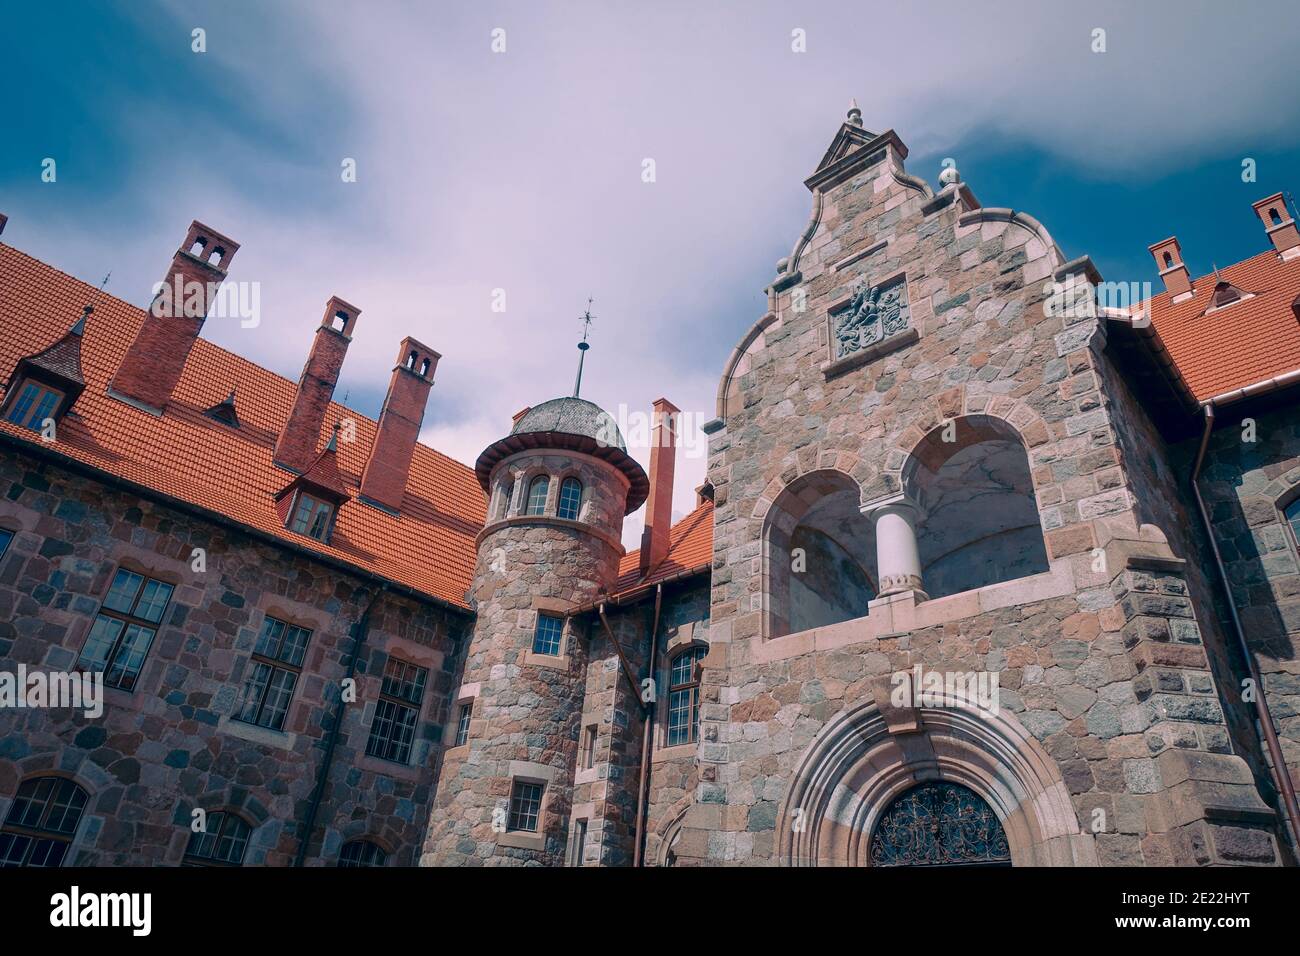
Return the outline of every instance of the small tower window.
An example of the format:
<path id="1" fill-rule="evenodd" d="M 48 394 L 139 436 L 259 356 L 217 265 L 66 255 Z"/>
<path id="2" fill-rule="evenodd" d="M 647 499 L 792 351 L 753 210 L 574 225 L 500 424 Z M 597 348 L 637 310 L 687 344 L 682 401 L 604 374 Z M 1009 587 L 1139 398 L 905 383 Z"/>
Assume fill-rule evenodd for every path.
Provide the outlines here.
<path id="1" fill-rule="evenodd" d="M 75 783 L 60 777 L 44 776 L 28 779 L 22 782 L 0 830 L 0 867 L 59 867 L 70 847 L 88 798 L 87 792 Z"/>
<path id="2" fill-rule="evenodd" d="M 251 828 L 248 823 L 238 816 L 226 810 L 206 813 L 205 829 L 191 834 L 184 858 L 184 864 L 190 866 L 240 866 L 251 834 Z"/>
<path id="3" fill-rule="evenodd" d="M 464 746 L 468 741 L 468 736 L 472 714 L 472 700 L 460 704 L 456 731 L 453 746 L 458 747 Z"/>
<path id="4" fill-rule="evenodd" d="M 361 839 L 350 841 L 344 845 L 340 854 L 338 866 L 342 868 L 371 868 L 384 866 L 387 861 L 387 853 L 373 841 Z"/>
<path id="5" fill-rule="evenodd" d="M 1169 268 L 1173 266 L 1173 260 L 1172 256 L 1170 252 L 1167 251 L 1163 253 L 1164 268 Z"/>
<path id="6" fill-rule="evenodd" d="M 537 619 L 532 648 L 534 654 L 553 656 L 558 656 L 561 651 L 563 628 L 563 619 L 557 616 L 539 613 Z"/>
<path id="7" fill-rule="evenodd" d="M 542 475 L 534 478 L 530 484 L 526 510 L 526 515 L 542 515 L 545 511 L 549 490 L 549 476 Z"/>
<path id="8" fill-rule="evenodd" d="M 1281 217 L 1276 208 L 1272 207 L 1269 211 L 1270 219 L 1272 225 L 1280 225 L 1282 221 Z"/>
<path id="9" fill-rule="evenodd" d="M 501 487 L 500 500 L 498 506 L 498 517 L 503 519 L 509 516 L 513 497 L 515 484 L 513 480 L 507 480 Z"/>
<path id="10" fill-rule="evenodd" d="M 582 483 L 576 478 L 571 477 L 565 479 L 561 485 L 557 510 L 558 517 L 570 520 L 578 520 L 582 496 Z"/>
<path id="11" fill-rule="evenodd" d="M 64 397 L 62 393 L 47 386 L 29 380 L 23 383 L 23 387 L 17 398 L 11 405 L 5 417 L 9 422 L 38 432 L 42 430 L 44 421 L 52 418 Z"/>
<path id="12" fill-rule="evenodd" d="M 537 782 L 515 781 L 512 790 L 508 820 L 508 829 L 512 831 L 537 832 L 544 786 Z"/>

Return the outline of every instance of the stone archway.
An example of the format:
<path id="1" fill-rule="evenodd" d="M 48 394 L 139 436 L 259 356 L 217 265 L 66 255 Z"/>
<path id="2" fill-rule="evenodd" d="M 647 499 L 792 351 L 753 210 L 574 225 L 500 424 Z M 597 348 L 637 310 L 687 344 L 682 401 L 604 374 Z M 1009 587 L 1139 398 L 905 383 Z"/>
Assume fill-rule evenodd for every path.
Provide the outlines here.
<path id="1" fill-rule="evenodd" d="M 802 757 L 778 818 L 779 863 L 791 866 L 870 866 L 870 838 L 882 814 L 904 793 L 925 782 L 944 781 L 969 789 L 990 807 L 1004 831 L 1012 865 L 1097 865 L 1093 835 L 1082 832 L 1060 770 L 1038 742 L 1009 713 L 976 712 L 954 698 L 934 707 L 898 709 L 868 701 L 837 716 L 817 736 Z"/>

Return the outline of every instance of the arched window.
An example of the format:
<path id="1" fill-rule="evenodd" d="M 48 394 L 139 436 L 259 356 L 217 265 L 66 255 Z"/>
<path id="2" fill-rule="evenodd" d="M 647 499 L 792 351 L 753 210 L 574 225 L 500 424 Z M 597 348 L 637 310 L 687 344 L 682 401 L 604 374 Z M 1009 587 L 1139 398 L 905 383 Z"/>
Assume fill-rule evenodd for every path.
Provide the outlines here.
<path id="1" fill-rule="evenodd" d="M 914 450 L 902 477 L 907 494 L 924 508 L 924 519 L 918 530 L 917 541 L 925 592 L 933 599 L 1047 571 L 1049 566 L 1026 447 L 1016 430 L 1000 418 L 982 415 L 960 417 L 931 431 Z"/>
<path id="2" fill-rule="evenodd" d="M 698 738 L 700 684 L 696 667 L 708 651 L 703 646 L 693 646 L 682 651 L 672 658 L 669 670 L 669 691 L 665 745 L 671 747 L 695 742 Z"/>
<path id="3" fill-rule="evenodd" d="M 1167 251 L 1163 253 L 1164 268 L 1168 268 L 1172 267 L 1173 263 L 1172 255 Z"/>
<path id="4" fill-rule="evenodd" d="M 184 864 L 192 866 L 241 866 L 252 828 L 240 816 L 228 811 L 214 811 L 206 813 L 205 830 L 191 833 L 184 857 Z"/>
<path id="5" fill-rule="evenodd" d="M 860 488 L 849 475 L 830 470 L 807 473 L 784 489 L 769 511 L 764 543 L 769 581 L 769 605 L 767 609 L 767 637 L 776 637 L 863 617 L 877 592 L 875 529 L 871 520 L 860 512 Z"/>
<path id="6" fill-rule="evenodd" d="M 870 861 L 873 866 L 918 866 L 1011 865 L 1009 848 L 1002 825 L 988 804 L 970 789 L 951 782 L 930 782 L 907 790 L 891 803 L 875 825 L 870 844 Z"/>
<path id="7" fill-rule="evenodd" d="M 561 485 L 557 510 L 558 517 L 570 520 L 578 520 L 582 496 L 582 484 L 577 478 L 569 477 L 564 480 Z"/>
<path id="8" fill-rule="evenodd" d="M 73 782 L 61 777 L 45 776 L 23 780 L 0 830 L 0 867 L 58 867 L 64 859 L 71 844 L 88 798 L 87 792 Z"/>
<path id="9" fill-rule="evenodd" d="M 1275 226 L 1282 224 L 1282 218 L 1275 207 L 1271 207 L 1269 212 L 1271 224 Z"/>
<path id="10" fill-rule="evenodd" d="M 549 490 L 549 477 L 545 475 L 539 475 L 532 480 L 529 486 L 526 510 L 526 515 L 542 515 L 545 511 Z"/>
<path id="11" fill-rule="evenodd" d="M 338 866 L 342 868 L 347 867 L 381 867 L 387 864 L 387 854 L 379 845 L 369 840 L 359 839 L 350 841 L 343 846 L 340 856 Z"/>

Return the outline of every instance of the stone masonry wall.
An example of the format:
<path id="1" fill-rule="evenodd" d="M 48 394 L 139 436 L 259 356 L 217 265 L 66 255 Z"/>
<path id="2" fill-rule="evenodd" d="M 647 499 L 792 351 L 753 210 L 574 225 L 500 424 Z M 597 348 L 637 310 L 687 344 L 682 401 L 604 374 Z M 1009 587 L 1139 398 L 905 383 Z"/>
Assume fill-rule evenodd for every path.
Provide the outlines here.
<path id="1" fill-rule="evenodd" d="M 68 861 L 89 865 L 178 865 L 187 846 L 192 808 L 234 809 L 254 826 L 244 863 L 282 865 L 292 863 L 323 752 L 323 743 L 352 647 L 351 629 L 375 591 L 375 586 L 229 528 L 8 451 L 0 455 L 0 525 L 17 534 L 0 562 L 0 669 L 71 670 L 117 567 L 125 566 L 173 583 L 176 589 L 134 691 L 107 689 L 103 717 L 90 720 L 77 710 L 0 709 L 0 819 L 23 777 L 51 771 L 71 777 L 91 795 Z M 364 836 L 380 843 L 395 864 L 412 864 L 422 836 L 449 697 L 456 684 L 455 638 L 466 628 L 467 616 L 391 594 L 378 600 L 357 675 L 357 702 L 348 705 L 308 859 L 309 865 L 335 865 L 343 841 Z M 283 733 L 230 720 L 250 664 L 251 650 L 267 614 L 313 630 Z M 390 653 L 430 670 L 411 760 L 404 766 L 364 755 L 384 665 Z M 206 549 L 206 571 L 192 570 L 192 549 Z"/>
<path id="2" fill-rule="evenodd" d="M 1002 812 L 1016 862 L 1124 865 L 1206 861 L 1265 863 L 1277 860 L 1269 817 L 1240 758 L 1225 752 L 1227 739 L 1179 557 L 1171 552 L 1162 528 L 1147 528 L 1133 501 L 1138 494 L 1102 390 L 1105 342 L 1094 317 L 1068 318 L 1049 301 L 1051 278 L 1069 270 L 1042 227 L 1025 215 L 977 210 L 969 195 L 951 187 L 937 198 L 902 169 L 901 152 L 893 145 L 815 198 L 814 221 L 770 293 L 770 312 L 750 338 L 725 394 L 725 420 L 711 438 L 709 479 L 715 490 L 714 574 L 703 722 L 718 742 L 700 747 L 701 772 L 717 779 L 699 784 L 676 854 L 684 862 L 766 864 L 808 861 L 781 821 L 800 818 L 792 788 L 816 777 L 817 743 L 872 701 L 884 712 L 880 680 L 916 665 L 943 672 L 994 672 L 1000 677 L 1002 718 L 965 732 L 991 735 L 983 748 L 955 742 L 949 714 L 923 711 L 886 718 L 897 767 L 882 774 L 970 776 L 994 788 L 983 795 Z M 927 602 L 908 592 L 872 602 L 868 617 L 777 638 L 764 637 L 766 515 L 786 485 L 817 470 L 836 470 L 857 481 L 864 504 L 899 492 L 906 460 L 927 433 L 965 415 L 989 415 L 1007 421 L 1025 440 L 1050 562 L 1045 573 Z M 874 284 L 906 276 L 914 337 L 887 342 L 866 361 L 846 366 L 830 362 L 827 309 L 848 299 L 859 276 Z M 981 764 L 997 752 L 1034 768 L 1033 774 Z M 915 747 L 931 748 L 939 759 L 902 759 Z M 842 850 L 831 840 L 821 858 Z"/>

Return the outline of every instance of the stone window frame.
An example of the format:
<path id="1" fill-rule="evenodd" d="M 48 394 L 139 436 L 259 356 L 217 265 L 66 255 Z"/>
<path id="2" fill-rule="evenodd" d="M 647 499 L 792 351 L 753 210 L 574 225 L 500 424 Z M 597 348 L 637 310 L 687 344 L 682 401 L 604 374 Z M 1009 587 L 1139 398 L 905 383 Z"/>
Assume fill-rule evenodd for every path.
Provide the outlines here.
<path id="1" fill-rule="evenodd" d="M 8 535 L 7 540 L 0 541 L 0 563 L 4 560 L 13 542 L 21 532 L 22 528 L 15 522 L 11 525 L 9 521 L 3 517 L 0 517 L 0 535 Z"/>
<path id="2" fill-rule="evenodd" d="M 410 659 L 409 655 L 394 652 L 391 648 L 383 651 L 385 657 L 383 669 L 377 675 L 380 683 L 366 731 L 366 743 L 359 753 L 369 759 L 379 761 L 388 766 L 416 768 L 415 760 L 420 737 L 419 729 L 431 696 L 429 692 L 436 671 L 427 664 L 420 664 Z M 379 718 L 379 701 L 385 701 L 395 706 L 415 711 L 408 751 L 404 760 L 371 752 L 371 743 L 374 738 L 376 723 Z M 383 684 L 391 661 L 397 661 L 411 668 L 424 671 L 424 678 L 420 688 L 419 700 L 415 701 L 396 695 L 383 693 Z M 386 741 L 391 744 L 391 737 Z"/>
<path id="3" fill-rule="evenodd" d="M 473 707 L 480 694 L 481 682 L 473 682 L 459 686 L 449 703 L 448 718 L 443 732 L 444 758 L 453 752 L 457 754 L 468 753 L 473 734 Z M 468 738 L 464 744 L 457 743 L 458 735 L 459 716 L 462 708 L 467 706 L 470 708 L 470 721 L 468 729 Z"/>
<path id="4" fill-rule="evenodd" d="M 88 819 L 87 809 L 91 806 L 95 794 L 93 788 L 74 774 L 58 770 L 44 770 L 33 772 L 19 778 L 11 796 L 0 798 L 0 836 L 9 835 L 28 837 L 33 840 L 51 840 L 66 845 L 58 866 L 73 865 L 78 847 L 78 842 Z M 24 784 L 42 779 L 54 779 L 67 782 L 84 794 L 85 799 L 78 813 L 77 822 L 70 833 L 27 827 L 12 823 L 8 818 L 14 809 L 18 794 Z"/>
<path id="5" fill-rule="evenodd" d="M 523 761 L 511 761 L 508 769 L 509 790 L 502 806 L 506 815 L 505 820 L 507 827 L 516 783 L 540 784 L 542 791 L 537 816 L 537 831 L 505 830 L 497 834 L 497 846 L 509 847 L 541 851 L 545 851 L 547 826 L 551 816 L 551 804 L 554 795 L 557 773 L 555 768 L 545 764 Z"/>
<path id="6" fill-rule="evenodd" d="M 107 682 L 107 670 L 116 656 L 111 653 L 105 664 L 105 690 L 122 694 L 130 698 L 144 685 L 146 668 L 152 652 L 159 643 L 168 615 L 172 610 L 183 582 L 182 576 L 169 570 L 158 571 L 153 563 L 140 561 L 126 554 L 116 561 L 98 597 L 98 606 L 81 638 L 72 668 L 82 672 L 81 659 L 98 619 L 104 615 L 123 622 L 127 625 L 138 623 L 152 627 L 153 633 L 133 683 L 128 689 Z M 162 613 L 156 622 L 110 608 L 106 610 L 105 605 L 118 574 L 123 571 L 140 576 L 146 583 L 151 580 L 167 585 L 172 589 Z M 145 586 L 143 582 L 132 604 L 133 613 Z M 120 649 L 121 632 L 113 643 L 113 648 Z"/>
<path id="7" fill-rule="evenodd" d="M 701 640 L 690 640 L 670 649 L 666 654 L 664 660 L 662 691 L 660 698 L 659 732 L 655 735 L 659 738 L 660 749 L 666 753 L 695 751 L 702 739 L 701 721 L 698 716 L 688 725 L 692 736 L 688 740 L 673 744 L 669 744 L 669 738 L 672 694 L 676 688 L 686 688 L 692 691 L 694 698 L 694 707 L 697 715 L 703 704 L 702 696 L 703 682 L 702 675 L 698 678 L 692 675 L 692 679 L 681 685 L 672 685 L 672 671 L 677 660 L 687 654 L 703 651 L 695 666 L 700 669 L 709 652 L 709 645 Z"/>
<path id="8" fill-rule="evenodd" d="M 346 840 L 341 844 L 335 863 L 336 868 L 382 868 L 388 866 L 394 856 L 380 841 L 369 835 L 364 835 Z M 344 862 L 348 847 L 372 847 L 374 852 L 381 855 L 382 859 L 378 862 Z"/>
<path id="9" fill-rule="evenodd" d="M 586 513 L 589 505 L 590 490 L 580 471 L 577 467 L 569 466 L 553 476 L 555 482 L 553 515 L 557 520 L 564 521 L 583 522 L 587 517 Z M 569 518 L 560 515 L 559 510 L 562 489 L 565 483 L 570 480 L 577 481 L 579 488 L 579 497 L 577 513 L 575 517 Z"/>
<path id="10" fill-rule="evenodd" d="M 239 808 L 224 804 L 217 806 L 204 808 L 205 829 L 203 833 L 207 836 L 207 828 L 214 814 L 223 814 L 222 824 L 215 839 L 219 841 L 224 833 L 226 819 L 234 819 L 242 822 L 247 829 L 247 834 L 238 861 L 221 860 L 208 856 L 200 856 L 192 852 L 195 839 L 200 833 L 187 826 L 188 837 L 183 851 L 182 866 L 226 868 L 240 867 L 245 865 L 249 848 L 253 843 L 259 824 Z"/>
<path id="11" fill-rule="evenodd" d="M 555 508 L 555 495 L 558 484 L 549 468 L 539 468 L 525 470 L 523 477 L 524 492 L 520 499 L 519 517 L 532 518 L 554 516 Z M 539 512 L 530 511 L 530 505 L 534 483 L 543 478 L 548 481 L 546 495 Z"/>
<path id="12" fill-rule="evenodd" d="M 567 671 L 570 666 L 571 651 L 575 637 L 571 603 L 551 598 L 536 597 L 532 600 L 530 610 L 521 613 L 527 617 L 520 623 L 527 628 L 528 642 L 524 648 L 523 664 Z M 535 653 L 532 649 L 537 623 L 537 619 L 540 614 L 557 617 L 562 619 L 560 643 L 557 654 L 552 655 Z"/>
<path id="13" fill-rule="evenodd" d="M 496 521 L 503 520 L 511 516 L 513 501 L 517 484 L 514 473 L 507 468 L 496 483 L 493 505 L 490 513 Z"/>
<path id="14" fill-rule="evenodd" d="M 586 849 L 590 844 L 589 840 L 591 817 L 587 815 L 575 815 L 571 816 L 566 851 L 566 867 L 584 867 L 583 857 Z"/>
<path id="15" fill-rule="evenodd" d="M 1297 562 L 1297 567 L 1300 568 L 1300 538 L 1286 513 L 1287 509 L 1300 502 L 1300 482 L 1275 499 L 1274 503 L 1277 519 L 1283 527 L 1294 558 Z"/>
<path id="16" fill-rule="evenodd" d="M 308 658 L 312 640 L 316 635 L 316 628 L 302 624 L 286 616 L 268 610 L 263 614 L 257 637 L 247 656 L 247 667 L 255 669 L 258 664 L 264 664 L 272 668 L 272 678 L 276 671 L 285 671 L 294 674 L 294 683 L 279 727 L 273 727 L 256 720 L 246 720 L 232 714 L 229 719 L 239 723 L 261 728 L 274 733 L 291 733 L 284 729 L 290 725 L 290 719 L 298 699 L 303 677 L 308 673 Z M 292 627 L 307 633 L 301 661 L 295 665 L 278 657 L 272 658 L 258 653 L 257 646 L 270 621 L 278 622 L 286 629 Z M 259 717 L 270 690 L 269 680 L 268 685 L 263 689 L 262 700 L 258 707 Z M 241 673 L 243 683 L 239 691 L 241 699 L 250 677 L 246 671 Z M 283 647 L 284 636 L 282 632 L 281 643 Z"/>

